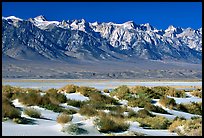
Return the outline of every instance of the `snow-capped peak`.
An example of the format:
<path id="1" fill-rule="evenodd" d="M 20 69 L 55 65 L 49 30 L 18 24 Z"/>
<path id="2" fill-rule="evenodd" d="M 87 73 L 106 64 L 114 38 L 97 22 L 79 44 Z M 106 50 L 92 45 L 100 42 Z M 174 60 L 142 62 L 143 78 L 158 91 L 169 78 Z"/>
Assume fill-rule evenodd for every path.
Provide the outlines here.
<path id="1" fill-rule="evenodd" d="M 47 21 L 45 17 L 42 15 L 38 16 L 33 19 L 39 22 L 46 21 Z"/>
<path id="2" fill-rule="evenodd" d="M 171 31 L 176 31 L 176 27 L 175 27 L 172 25 L 171 25 L 165 30 L 166 32 Z"/>
<path id="3" fill-rule="evenodd" d="M 2 17 L 2 19 L 8 20 L 8 19 L 20 21 L 24 21 L 23 20 L 17 17 L 13 16 L 10 16 L 6 17 Z"/>
<path id="4" fill-rule="evenodd" d="M 124 23 L 123 22 L 123 26 L 128 29 L 134 29 L 135 25 L 134 27 L 134 21 L 128 21 Z"/>
<path id="5" fill-rule="evenodd" d="M 59 21 L 47 21 L 45 17 L 41 15 L 39 16 L 38 16 L 32 19 L 33 18 L 28 19 L 29 21 L 33 23 L 33 24 L 41 29 L 47 29 L 50 24 L 57 25 L 61 24 L 60 23 Z"/>

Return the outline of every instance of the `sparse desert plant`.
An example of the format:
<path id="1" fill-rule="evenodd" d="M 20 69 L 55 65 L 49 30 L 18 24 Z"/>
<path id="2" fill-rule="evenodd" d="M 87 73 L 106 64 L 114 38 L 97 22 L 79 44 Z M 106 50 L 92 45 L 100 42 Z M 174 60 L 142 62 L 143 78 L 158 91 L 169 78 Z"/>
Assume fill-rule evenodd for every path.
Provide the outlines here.
<path id="1" fill-rule="evenodd" d="M 98 127 L 99 131 L 104 133 L 111 132 L 118 132 L 125 131 L 129 128 L 129 124 L 125 123 L 124 119 L 120 118 L 116 118 L 112 116 L 104 114 L 100 114 L 102 115 L 94 121 L 95 125 Z"/>
<path id="2" fill-rule="evenodd" d="M 146 126 L 144 127 L 150 127 L 152 129 L 167 129 L 171 123 L 169 120 L 164 117 L 160 116 L 156 116 L 154 117 L 150 117 L 140 118 L 136 118 L 136 122 L 137 120 L 141 125 L 142 127 Z"/>
<path id="3" fill-rule="evenodd" d="M 72 84 L 69 84 L 65 86 L 62 88 L 58 90 L 61 91 L 68 93 L 75 93 L 77 89 L 78 88 L 80 87 Z"/>
<path id="4" fill-rule="evenodd" d="M 67 99 L 66 103 L 69 105 L 76 107 L 80 107 L 86 103 L 83 101 L 74 100 L 70 99 Z"/>
<path id="5" fill-rule="evenodd" d="M 196 119 L 184 120 L 178 119 L 173 121 L 171 125 L 170 125 L 168 129 L 172 132 L 175 132 L 179 134 L 179 135 L 186 136 L 202 136 L 202 118 L 198 118 Z M 182 127 L 182 131 L 181 129 Z"/>
<path id="6" fill-rule="evenodd" d="M 202 115 L 202 103 L 201 102 L 199 103 L 195 102 L 191 102 L 191 103 L 182 104 L 181 102 L 181 104 L 177 104 L 176 109 L 180 111 L 187 112 L 193 114 Z"/>
<path id="7" fill-rule="evenodd" d="M 137 113 L 133 110 L 131 110 L 133 109 L 129 110 L 128 114 L 128 118 L 135 117 L 136 117 Z"/>
<path id="8" fill-rule="evenodd" d="M 77 111 L 72 109 L 63 109 L 63 113 L 68 114 L 73 114 L 77 113 Z"/>
<path id="9" fill-rule="evenodd" d="M 157 86 L 155 87 L 150 88 L 157 93 L 161 94 L 163 96 L 180 97 L 186 97 L 186 95 L 185 90 L 177 90 L 174 88 L 167 86 Z"/>
<path id="10" fill-rule="evenodd" d="M 89 97 L 90 93 L 100 93 L 100 91 L 92 87 L 81 86 L 77 88 L 76 91 L 77 92 L 78 92 L 83 95 Z"/>
<path id="11" fill-rule="evenodd" d="M 93 116 L 97 115 L 97 110 L 96 109 L 91 107 L 92 106 L 86 105 L 84 105 L 80 108 L 79 113 L 82 115 L 89 116 Z"/>
<path id="12" fill-rule="evenodd" d="M 9 119 L 18 118 L 21 116 L 21 113 L 19 109 L 15 108 L 15 107 L 12 103 L 7 97 L 3 96 L 2 97 L 2 118 L 11 118 Z"/>
<path id="13" fill-rule="evenodd" d="M 190 94 L 197 97 L 202 98 L 202 90 L 198 89 L 194 90 L 190 93 Z"/>
<path id="14" fill-rule="evenodd" d="M 21 95 L 17 98 L 19 98 L 19 102 L 20 102 L 28 106 L 40 105 L 42 98 L 40 94 L 41 93 L 37 93 L 33 91 L 32 91 L 25 93 L 21 93 Z"/>
<path id="15" fill-rule="evenodd" d="M 66 126 L 63 127 L 62 132 L 68 133 L 74 135 L 79 135 L 88 134 L 88 131 L 82 128 L 81 128 L 76 124 L 71 123 L 70 125 Z"/>
<path id="16" fill-rule="evenodd" d="M 21 114 L 20 110 L 19 110 L 10 104 L 7 104 L 3 103 L 2 108 L 2 115 L 3 119 L 5 117 L 7 117 L 11 119 L 15 118 L 19 118 L 21 115 Z"/>
<path id="17" fill-rule="evenodd" d="M 40 118 L 41 117 L 41 113 L 37 110 L 33 108 L 26 108 L 25 110 L 24 108 L 24 113 L 29 116 L 35 118 Z"/>
<path id="18" fill-rule="evenodd" d="M 140 110 L 136 113 L 136 117 L 144 118 L 147 117 L 154 117 L 156 115 L 154 115 L 147 110 L 146 109 L 142 109 Z"/>
<path id="19" fill-rule="evenodd" d="M 67 99 L 65 95 L 61 93 L 57 93 L 57 91 L 55 90 L 49 90 L 53 92 L 48 92 L 42 97 L 44 98 L 48 98 L 51 103 L 56 104 L 64 103 L 68 100 Z"/>
<path id="20" fill-rule="evenodd" d="M 64 124 L 70 122 L 72 120 L 72 116 L 68 115 L 64 113 L 63 113 L 59 114 L 59 116 L 57 118 L 57 122 L 61 124 Z"/>
<path id="21" fill-rule="evenodd" d="M 105 93 L 109 93 L 110 92 L 109 89 L 105 89 L 103 90 Z"/>
<path id="22" fill-rule="evenodd" d="M 125 85 L 122 85 L 114 89 L 110 92 L 110 96 L 113 96 L 111 97 L 115 96 L 119 99 L 122 100 L 123 99 L 127 99 L 128 96 L 129 98 L 130 92 L 129 88 Z"/>
<path id="23" fill-rule="evenodd" d="M 158 113 L 167 114 L 169 114 L 167 111 L 162 108 L 158 106 L 156 106 L 152 104 L 149 103 L 145 105 L 144 109 Z"/>
<path id="24" fill-rule="evenodd" d="M 58 105 L 57 105 L 50 103 L 48 104 L 39 105 L 41 106 L 39 107 L 45 108 L 49 110 L 52 110 L 53 112 L 57 112 L 57 113 L 65 111 L 64 110 L 64 108 Z"/>
<path id="25" fill-rule="evenodd" d="M 58 91 L 58 90 L 54 88 L 51 88 L 45 91 L 47 93 L 57 93 Z"/>
<path id="26" fill-rule="evenodd" d="M 159 99 L 162 95 L 161 94 L 154 91 L 150 88 L 143 86 L 135 86 L 131 88 L 130 91 L 131 93 L 136 94 L 137 94 L 137 95 L 141 93 L 145 94 L 150 98 Z"/>
<path id="27" fill-rule="evenodd" d="M 168 109 L 173 109 L 174 106 L 175 108 L 176 104 L 176 103 L 174 99 L 173 98 L 169 98 L 165 96 L 163 97 L 161 97 L 159 101 L 159 103 L 165 107 L 170 108 Z"/>
<path id="28" fill-rule="evenodd" d="M 90 100 L 95 102 L 95 104 L 101 104 L 99 103 L 108 104 L 115 104 L 113 105 L 118 104 L 118 101 L 115 99 L 111 97 L 104 95 L 103 95 L 100 93 L 93 92 L 89 94 L 89 96 Z"/>
<path id="29" fill-rule="evenodd" d="M 149 99 L 141 98 L 143 97 L 139 98 L 135 98 L 128 101 L 128 106 L 135 107 L 142 107 L 140 108 L 146 107 L 144 106 L 150 103 L 150 100 Z"/>

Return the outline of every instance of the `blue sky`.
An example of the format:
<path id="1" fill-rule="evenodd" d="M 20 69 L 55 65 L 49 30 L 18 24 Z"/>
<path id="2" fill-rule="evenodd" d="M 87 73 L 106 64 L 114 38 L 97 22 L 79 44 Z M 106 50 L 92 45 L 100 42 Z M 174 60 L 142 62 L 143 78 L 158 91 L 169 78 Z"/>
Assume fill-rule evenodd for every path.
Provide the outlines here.
<path id="1" fill-rule="evenodd" d="M 198 29 L 198 28 L 202 27 L 202 2 L 2 2 L 2 16 L 9 16 L 13 15 L 20 18 L 24 19 L 33 18 L 39 15 L 43 15 L 49 20 L 56 20 L 61 21 L 63 20 L 82 19 L 82 18 L 90 22 L 96 22 L 94 21 L 103 22 L 108 22 L 123 23 L 131 20 L 138 24 L 149 23 L 158 29 L 166 29 L 169 25 L 173 25 L 177 27 L 181 27 L 185 28 L 190 27 L 194 29 Z"/>

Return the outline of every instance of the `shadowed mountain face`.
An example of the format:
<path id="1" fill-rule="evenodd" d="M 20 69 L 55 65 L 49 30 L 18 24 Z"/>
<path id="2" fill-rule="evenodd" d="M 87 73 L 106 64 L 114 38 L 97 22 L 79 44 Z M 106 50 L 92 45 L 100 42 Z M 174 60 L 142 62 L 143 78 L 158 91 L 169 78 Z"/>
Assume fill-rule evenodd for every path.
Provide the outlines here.
<path id="1" fill-rule="evenodd" d="M 21 77 L 24 73 L 28 77 L 32 74 L 36 75 L 36 70 L 32 65 L 38 66 L 38 68 L 42 68 L 42 75 L 37 75 L 43 77 L 47 68 L 54 68 L 53 73 L 51 71 L 49 76 L 60 73 L 63 77 L 63 73 L 76 71 L 95 72 L 112 72 L 117 71 L 121 72 L 128 71 L 140 71 L 140 69 L 149 70 L 155 67 L 155 70 L 170 69 L 186 69 L 191 70 L 201 70 L 202 54 L 202 29 L 194 30 L 190 28 L 185 29 L 181 28 L 177 28 L 170 26 L 165 30 L 158 30 L 149 24 L 144 24 L 138 25 L 131 21 L 120 24 L 116 24 L 111 22 L 107 23 L 97 23 L 99 22 L 89 23 L 84 20 L 52 21 L 47 21 L 45 17 L 39 16 L 35 18 L 31 18 L 27 20 L 23 20 L 13 16 L 8 17 L 2 17 L 2 48 L 3 70 L 3 77 L 10 76 L 6 73 L 12 73 L 8 70 L 13 70 L 13 78 L 17 72 L 14 68 L 22 68 L 25 62 L 29 62 L 26 64 L 31 66 L 29 70 L 24 69 L 20 71 Z M 197 76 L 201 77 L 198 72 Z M 147 66 L 152 65 L 151 68 Z"/>

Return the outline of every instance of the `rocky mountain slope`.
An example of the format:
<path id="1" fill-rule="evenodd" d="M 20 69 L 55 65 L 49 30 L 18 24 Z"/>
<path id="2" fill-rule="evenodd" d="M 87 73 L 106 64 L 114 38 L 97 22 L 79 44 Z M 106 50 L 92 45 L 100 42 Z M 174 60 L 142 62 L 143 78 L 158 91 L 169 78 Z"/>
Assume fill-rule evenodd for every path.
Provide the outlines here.
<path id="1" fill-rule="evenodd" d="M 95 67 L 95 63 L 101 63 L 102 69 L 104 63 L 109 66 L 111 70 L 112 66 L 114 63 L 118 65 L 123 63 L 128 64 L 133 64 L 137 62 L 137 67 L 142 65 L 138 63 L 149 63 L 153 61 L 160 64 L 167 63 L 173 66 L 178 66 L 178 64 L 172 64 L 172 62 L 180 63 L 189 63 L 200 67 L 202 60 L 202 28 L 195 30 L 191 28 L 185 28 L 175 27 L 171 25 L 165 30 L 159 30 L 150 25 L 149 23 L 145 24 L 137 24 L 132 21 L 129 21 L 122 24 L 118 24 L 110 22 L 108 23 L 102 23 L 96 22 L 92 23 L 88 22 L 83 19 L 79 20 L 48 21 L 45 17 L 39 16 L 25 20 L 13 16 L 8 17 L 2 17 L 2 49 L 3 65 L 7 63 L 11 60 L 17 60 L 12 64 L 19 63 L 22 63 L 26 61 L 41 63 L 39 61 L 54 63 L 62 63 L 62 65 L 68 64 L 72 66 L 84 64 L 85 65 L 89 65 Z M 127 68 L 122 71 L 129 70 L 127 65 Z M 158 68 L 166 65 L 160 65 Z M 5 68 L 9 68 L 3 66 L 3 71 Z"/>

